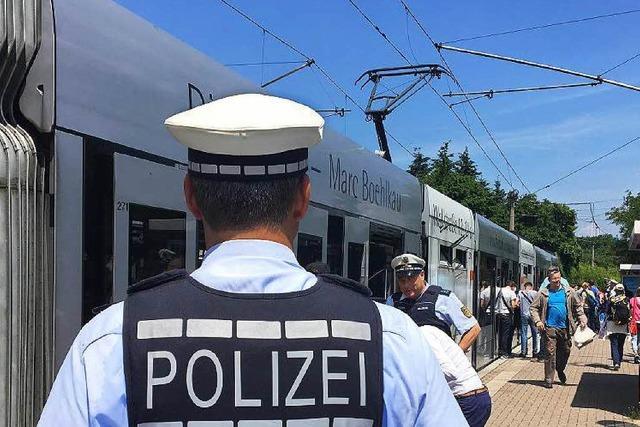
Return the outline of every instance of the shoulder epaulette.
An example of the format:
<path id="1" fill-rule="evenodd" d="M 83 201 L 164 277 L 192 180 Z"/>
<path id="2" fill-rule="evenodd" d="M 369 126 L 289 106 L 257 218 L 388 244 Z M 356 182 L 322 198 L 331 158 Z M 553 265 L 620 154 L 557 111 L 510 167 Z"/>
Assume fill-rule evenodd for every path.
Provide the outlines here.
<path id="1" fill-rule="evenodd" d="M 452 291 L 450 290 L 441 288 L 439 292 L 441 295 L 448 296 L 450 295 Z"/>
<path id="2" fill-rule="evenodd" d="M 137 292 L 153 288 L 165 283 L 180 279 L 188 276 L 188 272 L 183 269 L 178 269 L 165 272 L 160 274 L 143 280 L 132 285 L 128 287 L 127 292 L 129 295 Z"/>
<path id="3" fill-rule="evenodd" d="M 319 274 L 318 278 L 330 283 L 338 285 L 353 290 L 366 296 L 371 297 L 372 293 L 370 289 L 358 282 L 351 279 L 345 278 L 341 276 L 332 274 Z"/>

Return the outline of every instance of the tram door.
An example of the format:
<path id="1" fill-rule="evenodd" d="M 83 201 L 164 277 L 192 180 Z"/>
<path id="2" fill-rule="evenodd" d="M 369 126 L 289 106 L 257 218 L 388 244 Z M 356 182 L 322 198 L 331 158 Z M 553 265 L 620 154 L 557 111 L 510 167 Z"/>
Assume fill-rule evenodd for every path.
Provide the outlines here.
<path id="1" fill-rule="evenodd" d="M 327 233 L 328 211 L 313 206 L 309 206 L 307 213 L 300 224 L 299 231 L 294 242 L 294 246 L 299 264 L 304 267 L 313 262 L 326 262 L 327 244 Z"/>
<path id="2" fill-rule="evenodd" d="M 346 216 L 345 219 L 345 232 L 344 253 L 346 254 L 343 271 L 346 273 L 346 277 L 364 284 L 368 283 L 369 221 L 359 218 Z"/>
<path id="3" fill-rule="evenodd" d="M 183 193 L 184 170 L 118 153 L 114 153 L 114 246 L 112 266 L 113 272 L 113 301 L 120 301 L 125 298 L 127 287 L 141 280 L 173 269 L 182 268 L 192 271 L 195 267 L 196 243 L 196 220 L 187 210 Z"/>

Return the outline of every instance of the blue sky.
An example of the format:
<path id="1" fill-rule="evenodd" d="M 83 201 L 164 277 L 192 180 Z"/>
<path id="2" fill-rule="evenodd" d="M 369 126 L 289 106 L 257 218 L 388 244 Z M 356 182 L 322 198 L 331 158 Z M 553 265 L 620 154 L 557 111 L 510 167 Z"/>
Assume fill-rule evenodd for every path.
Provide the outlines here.
<path id="1" fill-rule="evenodd" d="M 640 134 L 640 93 L 605 85 L 591 87 L 523 94 L 497 95 L 491 100 L 475 100 L 476 108 L 515 169 L 533 191 Z M 369 93 L 353 83 L 365 69 L 406 64 L 346 0 L 309 1 L 278 0 L 268 1 L 228 0 L 243 11 L 317 61 L 360 105 L 365 106 Z M 537 61 L 596 75 L 640 52 L 640 12 L 576 24 L 458 43 L 457 46 Z M 117 0 L 122 5 L 224 64 L 300 60 L 300 56 L 267 35 L 217 0 Z M 629 0 L 603 2 L 590 0 L 518 2 L 500 0 L 489 2 L 468 1 L 444 2 L 406 0 L 412 10 L 436 42 L 519 28 L 635 9 L 639 3 Z M 390 115 L 384 125 L 407 148 L 419 147 L 424 154 L 433 156 L 443 140 L 451 140 L 454 152 L 468 147 L 486 179 L 493 181 L 499 175 L 452 114 L 428 88 L 417 94 Z M 604 231 L 616 233 L 618 229 L 605 221 L 604 214 L 609 207 L 620 203 L 625 191 L 640 192 L 640 141 L 621 150 L 593 166 L 538 194 L 557 202 L 596 201 L 596 219 Z M 317 108 L 347 107 L 354 111 L 345 117 L 327 117 L 327 124 L 372 150 L 378 148 L 373 124 L 365 121 L 362 113 L 316 70 L 307 69 L 269 87 L 272 94 L 291 97 Z M 467 91 L 571 83 L 582 80 L 552 72 L 445 51 L 444 56 Z M 356 0 L 359 6 L 413 62 L 440 63 L 439 56 L 397 0 Z M 522 194 L 523 190 L 468 106 L 453 107 L 469 122 L 475 136 L 503 172 Z M 233 67 L 238 73 L 255 82 L 266 81 L 290 69 L 292 65 Z M 609 73 L 606 77 L 640 86 L 640 58 Z M 412 156 L 390 140 L 393 162 L 404 169 Z M 578 234 L 591 234 L 587 208 L 576 206 L 579 219 Z M 433 84 L 443 94 L 456 87 L 445 78 Z M 389 80 L 388 87 L 404 82 Z"/>

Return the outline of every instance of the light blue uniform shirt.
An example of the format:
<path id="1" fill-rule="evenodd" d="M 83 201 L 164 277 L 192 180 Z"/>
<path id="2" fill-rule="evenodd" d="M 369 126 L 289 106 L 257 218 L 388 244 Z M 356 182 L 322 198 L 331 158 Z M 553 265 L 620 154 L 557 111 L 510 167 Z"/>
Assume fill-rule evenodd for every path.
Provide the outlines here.
<path id="1" fill-rule="evenodd" d="M 55 381 L 39 422 L 39 427 L 68 426 L 128 426 L 122 342 L 123 303 L 118 303 L 107 309 L 82 328 L 67 355 Z M 444 378 L 437 360 L 415 324 L 401 311 L 376 303 L 380 313 L 383 331 L 383 371 L 384 401 L 383 426 L 468 426 L 466 421 Z M 302 269 L 290 248 L 273 242 L 257 240 L 238 240 L 225 242 L 210 249 L 201 267 L 192 273 L 192 277 L 203 284 L 222 291 L 238 293 L 279 293 L 299 291 L 315 286 L 316 277 Z"/>
<path id="2" fill-rule="evenodd" d="M 450 326 L 454 326 L 458 334 L 462 335 L 478 323 L 475 317 L 473 316 L 468 317 L 467 314 L 472 314 L 468 310 L 466 315 L 463 309 L 464 306 L 457 296 L 452 291 L 448 296 L 441 294 L 437 298 L 435 306 L 436 317 L 445 322 Z M 386 301 L 387 305 L 393 306 L 393 301 L 391 296 L 389 296 Z M 405 299 L 404 294 L 400 299 Z"/>

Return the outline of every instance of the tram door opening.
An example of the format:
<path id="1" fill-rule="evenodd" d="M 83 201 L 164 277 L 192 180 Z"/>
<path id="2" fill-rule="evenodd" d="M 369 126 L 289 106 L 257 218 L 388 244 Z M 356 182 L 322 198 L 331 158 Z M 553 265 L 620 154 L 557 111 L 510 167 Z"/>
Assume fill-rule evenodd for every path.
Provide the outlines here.
<path id="1" fill-rule="evenodd" d="M 391 267 L 391 262 L 394 257 L 402 253 L 403 246 L 403 235 L 400 230 L 393 228 L 371 223 L 369 239 L 369 255 L 368 278 L 368 284 L 373 294 L 374 299 L 380 301 L 384 301 L 389 293 L 393 291 L 393 270 Z"/>
<path id="2" fill-rule="evenodd" d="M 496 257 L 486 254 L 482 252 L 478 252 L 478 280 L 476 280 L 476 287 L 477 297 L 476 301 L 477 313 L 476 315 L 481 329 L 479 336 L 476 342 L 476 348 L 475 361 L 477 369 L 484 367 L 492 361 L 497 344 L 494 325 L 495 325 L 495 300 L 497 293 L 496 285 L 498 280 L 497 263 Z"/>
<path id="3" fill-rule="evenodd" d="M 359 282 L 363 284 L 367 284 L 368 272 L 368 257 L 369 235 L 369 222 L 364 219 L 346 216 L 344 223 L 344 252 L 346 256 L 344 260 L 343 270 L 348 278 Z"/>
<path id="4" fill-rule="evenodd" d="M 177 268 L 185 268 L 190 271 L 195 268 L 196 250 L 196 220 L 187 210 L 183 193 L 183 182 L 185 170 L 121 154 L 114 153 L 114 232 L 113 273 L 113 301 L 123 300 L 126 294 L 127 287 L 146 278 Z"/>

